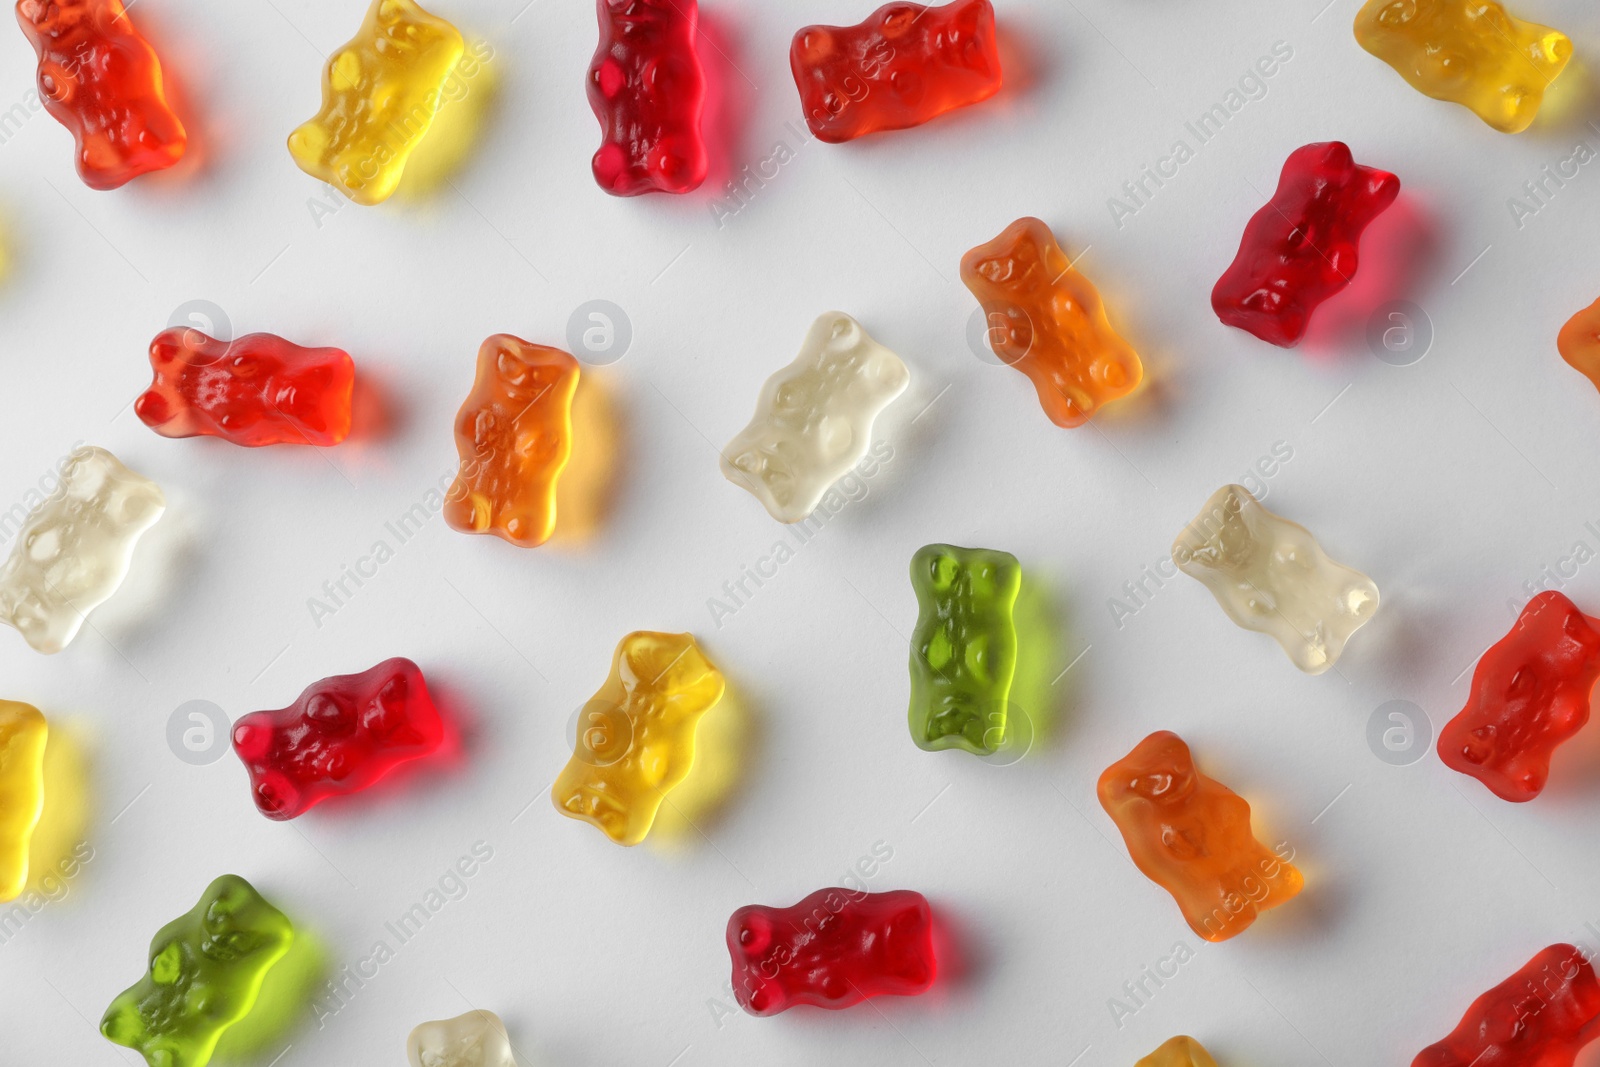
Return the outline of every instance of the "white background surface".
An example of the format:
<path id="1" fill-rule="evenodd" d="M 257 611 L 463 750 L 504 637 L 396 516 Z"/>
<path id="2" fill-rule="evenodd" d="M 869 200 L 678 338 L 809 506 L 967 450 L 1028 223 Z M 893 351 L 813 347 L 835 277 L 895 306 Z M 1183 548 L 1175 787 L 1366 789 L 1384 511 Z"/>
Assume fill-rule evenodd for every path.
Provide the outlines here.
<path id="1" fill-rule="evenodd" d="M 1473 658 L 1506 631 L 1528 581 L 1584 543 L 1599 550 L 1600 395 L 1554 351 L 1559 325 L 1600 294 L 1600 161 L 1587 166 L 1519 229 L 1506 201 L 1581 142 L 1600 147 L 1593 82 L 1600 27 L 1586 0 L 1518 0 L 1517 14 L 1561 27 L 1577 42 L 1566 111 L 1513 138 L 1415 92 L 1352 40 L 1356 0 L 1003 0 L 1009 86 L 999 99 L 918 130 L 841 146 L 803 143 L 787 39 L 807 21 L 856 22 L 871 5 L 840 0 L 707 3 L 713 66 L 736 100 L 730 156 L 737 169 L 787 143 L 795 158 L 720 229 L 708 189 L 687 198 L 610 199 L 588 174 L 598 134 L 582 88 L 596 33 L 588 0 L 452 0 L 431 8 L 493 46 L 499 88 L 476 151 L 441 193 L 314 218 L 319 186 L 292 165 L 283 138 L 316 110 L 323 57 L 356 31 L 363 2 L 143 0 L 134 13 L 181 84 L 197 167 L 97 194 L 75 180 L 69 135 L 41 111 L 0 144 L 0 218 L 14 268 L 0 289 L 0 503 L 8 507 L 79 439 L 106 446 L 167 490 L 171 509 L 138 554 L 132 580 L 66 653 L 47 660 L 0 632 L 2 695 L 38 704 L 89 758 L 91 863 L 0 949 L 0 1059 L 9 1064 L 136 1062 L 94 1031 L 106 1003 L 141 974 L 148 938 L 223 871 L 243 874 L 324 945 L 332 971 L 353 964 L 479 840 L 495 857 L 339 1011 L 284 1034 L 281 1065 L 399 1063 L 412 1025 L 481 1006 L 504 1015 L 525 1065 L 1130 1063 L 1176 1032 L 1195 1033 L 1227 1067 L 1404 1063 L 1539 948 L 1600 925 L 1600 726 L 1562 750 L 1545 796 L 1515 808 L 1435 760 L 1394 768 L 1368 750 L 1367 720 L 1385 700 L 1415 701 L 1439 728 L 1465 701 Z M 612 392 L 624 428 L 614 506 L 596 540 L 527 551 L 431 523 L 319 629 L 306 603 L 455 465 L 451 426 L 482 338 L 499 330 L 562 346 L 572 309 L 600 297 L 626 308 L 635 336 L 626 358 L 589 376 Z M 616 640 L 633 629 L 694 630 L 751 710 L 742 776 L 723 811 L 677 848 L 621 849 L 548 803 L 569 716 L 603 681 Z M 1060 622 L 1056 730 L 1011 768 L 914 748 L 905 729 L 911 552 L 930 540 L 1004 548 L 1049 589 Z M 879 426 L 895 457 L 854 502 L 718 628 L 706 602 L 784 535 L 753 499 L 721 478 L 714 450 L 746 422 L 763 378 L 791 359 L 814 316 L 848 311 L 913 367 L 913 387 Z M 288 704 L 307 683 L 410 655 L 466 733 L 460 764 L 419 770 L 375 799 L 329 804 L 287 826 L 258 816 L 235 757 L 194 768 L 168 751 L 167 719 L 183 701 L 213 700 L 231 715 Z M 1106 602 L 1156 560 L 1209 494 L 1283 442 L 1291 450 L 1266 499 L 1380 584 L 1383 608 L 1328 675 L 1303 677 L 1270 639 L 1234 628 L 1199 583 L 1180 577 L 1118 629 Z M 728 1012 L 725 918 L 746 902 L 786 905 L 840 877 L 879 841 L 894 851 L 870 887 L 922 890 L 957 932 L 962 958 L 927 997 L 760 1020 Z M 388 407 L 388 429 L 319 452 L 158 438 L 128 408 L 150 377 L 144 348 L 182 303 L 214 300 L 235 327 L 348 349 Z M 1163 891 L 1136 874 L 1093 794 L 1097 773 L 1159 727 L 1185 735 L 1204 769 L 1251 799 L 1262 840 L 1290 842 L 1310 882 L 1304 895 L 1228 945 L 1200 944 Z M 1023 213 L 1048 220 L 1146 360 L 1152 385 L 1087 429 L 1053 428 L 1021 376 L 973 357 L 958 257 Z M 1216 322 L 1207 295 L 1291 149 L 1335 137 L 1404 181 L 1403 200 L 1370 230 L 1358 285 L 1320 312 L 1314 340 L 1285 353 Z M 1120 230 L 1106 202 L 1282 40 L 1294 58 Z M 1368 353 L 1366 315 L 1391 297 L 1424 306 L 1438 337 L 1420 364 L 1393 368 Z M 1182 941 L 1197 955 L 1119 1030 L 1107 1002 Z M 0 32 L 0 110 L 26 97 L 35 64 L 20 32 Z M 1600 564 L 1584 565 L 1563 588 L 1600 613 Z"/>

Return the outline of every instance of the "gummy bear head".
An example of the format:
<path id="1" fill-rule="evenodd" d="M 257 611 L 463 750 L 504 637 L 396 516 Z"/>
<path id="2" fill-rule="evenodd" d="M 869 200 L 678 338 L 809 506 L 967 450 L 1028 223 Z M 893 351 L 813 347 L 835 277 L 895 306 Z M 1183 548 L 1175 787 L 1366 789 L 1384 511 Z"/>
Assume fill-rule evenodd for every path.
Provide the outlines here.
<path id="1" fill-rule="evenodd" d="M 1198 774 L 1189 747 L 1179 736 L 1169 731 L 1160 731 L 1144 739 L 1130 754 L 1107 770 L 1100 779 L 1098 793 L 1106 808 L 1119 808 L 1133 801 L 1144 801 L 1161 808 L 1182 806 L 1198 788 Z"/>

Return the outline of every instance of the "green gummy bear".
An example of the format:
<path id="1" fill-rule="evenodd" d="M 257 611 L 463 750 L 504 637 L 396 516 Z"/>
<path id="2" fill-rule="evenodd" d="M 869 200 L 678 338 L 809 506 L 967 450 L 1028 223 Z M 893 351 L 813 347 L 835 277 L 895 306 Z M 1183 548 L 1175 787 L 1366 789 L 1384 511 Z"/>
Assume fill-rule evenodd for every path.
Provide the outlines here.
<path id="1" fill-rule="evenodd" d="M 114 999 L 102 1019 L 99 1029 L 109 1041 L 140 1051 L 150 1067 L 206 1067 L 223 1032 L 251 1012 L 268 970 L 287 953 L 294 936 L 290 921 L 240 876 L 226 874 L 213 881 L 192 910 L 161 928 L 151 942 L 148 975 Z"/>
<path id="2" fill-rule="evenodd" d="M 1007 552 L 932 544 L 917 551 L 910 565 L 911 582 L 919 602 L 919 616 L 911 640 L 909 725 L 915 744 L 928 752 L 958 747 L 979 756 L 997 752 L 1005 740 L 1008 702 L 1017 660 L 1017 636 L 1012 612 L 1021 587 L 1021 566 L 1016 558 Z"/>

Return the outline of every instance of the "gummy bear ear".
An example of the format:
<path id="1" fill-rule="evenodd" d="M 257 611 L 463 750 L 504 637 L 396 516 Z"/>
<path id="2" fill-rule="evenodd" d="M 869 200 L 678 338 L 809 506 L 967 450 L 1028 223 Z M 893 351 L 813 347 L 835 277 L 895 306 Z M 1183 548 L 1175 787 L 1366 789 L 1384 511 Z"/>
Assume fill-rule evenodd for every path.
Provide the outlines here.
<path id="1" fill-rule="evenodd" d="M 861 342 L 861 331 L 858 323 L 848 315 L 838 314 L 829 322 L 827 343 L 829 348 L 841 350 L 849 350 Z"/>
<path id="2" fill-rule="evenodd" d="M 184 347 L 183 340 L 186 330 L 180 326 L 161 332 L 151 343 L 149 351 L 152 364 L 169 364 L 178 358 Z"/>

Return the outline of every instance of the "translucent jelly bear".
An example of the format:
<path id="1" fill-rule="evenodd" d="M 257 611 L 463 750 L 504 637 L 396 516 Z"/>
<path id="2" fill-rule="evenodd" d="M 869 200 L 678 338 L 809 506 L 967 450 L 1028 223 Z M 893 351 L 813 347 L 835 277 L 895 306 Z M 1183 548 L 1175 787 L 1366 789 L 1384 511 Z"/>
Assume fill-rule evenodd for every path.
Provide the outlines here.
<path id="1" fill-rule="evenodd" d="M 1004 744 L 1018 645 L 1012 612 L 1021 587 L 1022 569 L 1014 555 L 1001 551 L 933 544 L 917 550 L 910 565 L 911 582 L 918 599 L 919 615 L 911 638 L 909 723 L 915 745 L 930 752 L 956 747 L 980 756 L 994 753 Z"/>
<path id="2" fill-rule="evenodd" d="M 492 533 L 520 547 L 535 547 L 547 541 L 555 530 L 557 481 L 572 455 L 572 405 L 580 374 L 578 362 L 568 353 L 501 333 L 485 340 L 479 350 L 474 387 L 457 415 L 455 434 L 461 470 L 448 492 L 442 513 L 451 528 L 471 533 Z"/>
<path id="3" fill-rule="evenodd" d="M 1557 340 L 1557 350 L 1566 362 L 1600 388 L 1600 299 L 1572 317 L 1560 330 Z"/>
<path id="4" fill-rule="evenodd" d="M 1171 559 L 1185 573 L 1201 581 L 1236 625 L 1274 637 L 1300 670 L 1318 675 L 1337 663 L 1350 636 L 1374 616 L 1380 599 L 1376 585 L 1362 573 L 1333 561 L 1305 528 L 1268 511 L 1242 486 L 1228 485 L 1217 491 L 1174 542 Z"/>
<path id="5" fill-rule="evenodd" d="M 135 414 L 148 426 L 165 437 L 213 436 L 247 447 L 281 444 L 335 445 L 347 437 L 351 429 L 354 365 L 348 353 L 334 348 L 307 349 L 270 334 L 252 334 L 229 341 L 216 340 L 188 327 L 174 327 L 157 335 L 148 352 L 154 375 L 152 386 L 135 401 Z"/>
<path id="6" fill-rule="evenodd" d="M 790 62 L 807 124 L 819 140 L 836 144 L 872 133 L 915 127 L 949 111 L 986 100 L 1000 90 L 1003 80 L 991 0 L 958 0 L 938 8 L 903 2 L 886 4 L 857 26 L 810 25 L 797 32 L 791 43 Z"/>
<path id="7" fill-rule="evenodd" d="M 506 1029 L 502 1021 L 495 1013 L 484 1010 L 474 1010 L 450 1019 L 422 1023 L 412 1030 L 407 1041 L 408 1067 L 517 1067 Z"/>
<path id="8" fill-rule="evenodd" d="M 1530 600 L 1506 636 L 1489 648 L 1477 662 L 1465 707 L 1441 729 L 1436 750 L 1445 766 L 1478 779 L 1498 797 L 1513 802 L 1526 802 L 1540 795 L 1548 780 L 1553 753 L 1589 722 L 1592 691 L 1600 677 L 1600 622 L 1585 615 L 1562 593 L 1549 589 Z"/>
<path id="9" fill-rule="evenodd" d="M 1525 129 L 1535 120 L 1545 93 L 1573 56 L 1573 44 L 1564 34 L 1544 26 L 1513 18 L 1497 0 L 1368 0 L 1356 16 L 1354 32 L 1360 46 L 1395 69 L 1412 87 L 1432 98 L 1464 105 L 1495 130 L 1513 134 Z"/>
<path id="10" fill-rule="evenodd" d="M 292 133 L 287 146 L 297 165 L 307 173 L 340 189 L 353 201 L 367 206 L 382 203 L 397 189 L 409 157 L 426 136 L 443 99 L 441 91 L 466 49 L 461 35 L 450 23 L 427 12 L 412 0 L 373 0 L 359 34 L 329 57 L 323 80 L 323 103 L 320 112 Z"/>
<path id="11" fill-rule="evenodd" d="M 1413 1058 L 1412 1067 L 1574 1067 L 1578 1053 L 1593 1040 L 1600 1017 L 1600 987 L 1587 952 L 1569 944 L 1554 944 L 1542 950 L 1512 976 L 1474 1000 L 1454 1031 Z"/>
<path id="12" fill-rule="evenodd" d="M 631 196 L 649 192 L 688 193 L 702 184 L 710 164 L 700 125 L 706 83 L 696 48 L 698 0 L 597 0 L 601 39 L 589 70 L 588 99 L 602 129 L 603 143 L 592 159 L 592 173 L 603 190 L 617 196 Z"/>
<path id="13" fill-rule="evenodd" d="M 22 892 L 28 881 L 30 844 L 43 807 L 44 793 L 43 760 L 48 734 L 47 722 L 37 708 L 25 703 L 0 699 L 0 902 L 12 900 Z"/>
<path id="14" fill-rule="evenodd" d="M 1216 1061 L 1198 1041 L 1189 1036 L 1180 1036 L 1170 1039 L 1149 1055 L 1139 1060 L 1134 1067 L 1218 1067 Z"/>
<path id="15" fill-rule="evenodd" d="M 880 413 L 907 388 L 909 371 L 897 355 L 871 338 L 857 320 L 838 312 L 827 312 L 814 322 L 795 360 L 772 375 L 764 384 L 752 420 L 722 451 L 721 468 L 726 479 L 750 491 L 776 520 L 793 524 L 809 517 L 835 482 L 863 459 L 871 443 L 873 423 Z"/>
<path id="16" fill-rule="evenodd" d="M 1164 730 L 1151 735 L 1103 773 L 1096 788 L 1101 805 L 1117 826 L 1138 869 L 1172 895 L 1192 930 L 1207 941 L 1218 942 L 1237 936 L 1254 923 L 1260 913 L 1289 901 L 1301 891 L 1305 882 L 1299 870 L 1260 843 L 1252 833 L 1250 805 L 1230 789 L 1198 771 L 1187 744 L 1175 734 Z"/>
<path id="17" fill-rule="evenodd" d="M 59 652 L 75 638 L 90 611 L 108 599 L 124 581 L 138 538 L 159 519 L 165 508 L 165 498 L 159 486 L 124 467 L 109 451 L 88 445 L 74 451 L 60 470 L 61 488 L 41 503 L 24 522 L 10 557 L 0 567 L 0 621 L 15 627 L 35 650 L 48 654 Z"/>
<path id="18" fill-rule="evenodd" d="M 696 728 L 700 718 L 720 701 L 726 686 L 722 675 L 705 657 L 692 635 L 638 632 L 625 636 L 617 647 L 609 678 L 582 709 L 573 755 L 552 786 L 552 800 L 564 815 L 591 823 L 619 844 L 634 845 L 644 840 L 667 793 L 685 780 L 694 762 Z"/>
<path id="19" fill-rule="evenodd" d="M 737 1003 L 752 1015 L 771 1016 L 800 1004 L 839 1010 L 878 995 L 919 995 L 932 987 L 938 970 L 933 947 L 933 917 L 928 901 L 918 892 L 903 890 L 878 893 L 832 888 L 816 891 L 788 909 L 754 905 L 739 908 L 729 919 L 725 938 L 733 964 L 732 985 Z"/>
<path id="20" fill-rule="evenodd" d="M 72 133 L 76 143 L 76 168 L 83 183 L 97 190 L 112 190 L 141 175 L 173 166 L 185 153 L 188 134 L 166 100 L 161 65 L 152 47 L 136 28 L 122 0 L 19 0 L 15 9 L 21 27 L 38 55 L 37 89 L 47 111 Z"/>
<path id="21" fill-rule="evenodd" d="M 995 239 L 968 251 L 961 261 L 961 279 L 985 310 L 990 345 L 1001 360 L 1028 376 L 1048 417 L 1058 426 L 1069 428 L 1083 425 L 1105 404 L 1130 394 L 1143 379 L 1143 366 L 1135 350 L 1111 327 L 1102 299 L 1093 284 L 1073 267 L 1048 226 L 1038 218 L 1027 217 L 1017 220 Z"/>
<path id="22" fill-rule="evenodd" d="M 1316 309 L 1350 285 L 1359 267 L 1359 247 L 1362 233 L 1399 196 L 1400 180 L 1395 174 L 1355 163 L 1348 145 L 1337 141 L 1303 145 L 1288 156 L 1272 198 L 1247 221 L 1235 258 L 1213 287 L 1211 304 L 1220 321 L 1280 347 L 1293 348 L 1304 338 Z"/>
<path id="23" fill-rule="evenodd" d="M 231 730 L 234 749 L 249 773 L 254 801 L 262 814 L 274 820 L 293 819 L 324 800 L 365 790 L 403 763 L 426 756 L 437 750 L 445 737 L 444 723 L 430 695 L 420 669 L 411 660 L 396 656 L 358 674 L 328 677 L 310 685 L 292 705 L 279 710 L 252 712 L 240 717 Z"/>
<path id="24" fill-rule="evenodd" d="M 212 882 L 193 909 L 161 928 L 151 942 L 147 975 L 111 1002 L 99 1027 L 108 1040 L 139 1052 L 151 1067 L 206 1067 L 221 1035 L 253 1010 L 268 970 L 287 953 L 295 935 L 288 919 L 241 877 L 225 874 Z"/>

